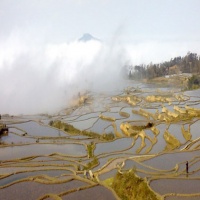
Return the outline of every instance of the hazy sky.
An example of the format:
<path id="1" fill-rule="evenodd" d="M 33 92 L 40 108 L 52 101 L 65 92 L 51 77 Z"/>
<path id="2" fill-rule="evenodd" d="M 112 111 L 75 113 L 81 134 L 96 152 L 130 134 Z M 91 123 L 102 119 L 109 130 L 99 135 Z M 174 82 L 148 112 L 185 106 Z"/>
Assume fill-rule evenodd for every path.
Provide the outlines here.
<path id="1" fill-rule="evenodd" d="M 83 33 L 88 32 L 100 39 L 105 40 L 113 39 L 116 35 L 125 41 L 130 42 L 134 42 L 138 40 L 160 40 L 199 41 L 200 33 L 200 14 L 199 10 L 200 4 L 200 0 L 0 0 L 0 30 L 1 36 L 6 36 L 17 30 L 22 32 L 31 34 L 37 38 L 48 41 L 67 42 L 80 37 Z"/>
<path id="2" fill-rule="evenodd" d="M 151 61 L 155 63 L 164 61 L 176 56 L 183 56 L 189 51 L 200 54 L 200 14 L 199 10 L 200 6 L 200 0 L 0 0 L 0 83 L 1 87 L 0 98 L 0 113 L 8 113 L 12 114 L 27 113 L 52 112 L 68 105 L 72 98 L 80 91 L 93 89 L 94 90 L 107 88 L 112 89 L 116 84 L 120 84 L 120 76 L 121 68 L 126 64 L 147 64 Z M 78 42 L 78 39 L 85 33 L 89 33 L 103 41 Z"/>

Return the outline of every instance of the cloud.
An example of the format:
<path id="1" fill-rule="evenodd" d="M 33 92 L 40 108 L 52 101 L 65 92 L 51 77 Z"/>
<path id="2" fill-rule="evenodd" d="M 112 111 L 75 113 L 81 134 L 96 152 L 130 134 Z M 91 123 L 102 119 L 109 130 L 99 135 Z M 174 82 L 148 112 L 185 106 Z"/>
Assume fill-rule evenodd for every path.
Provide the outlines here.
<path id="1" fill-rule="evenodd" d="M 31 37 L 22 38 L 19 34 L 13 34 L 5 40 L 1 41 L 0 50 L 0 81 L 1 87 L 0 98 L 1 100 L 0 109 L 2 113 L 18 114 L 22 113 L 31 114 L 45 112 L 52 112 L 57 111 L 63 107 L 67 106 L 71 98 L 80 91 L 87 89 L 98 89 L 103 85 L 102 82 L 111 81 L 111 74 L 116 66 L 116 62 L 114 58 L 114 52 L 109 52 L 109 48 L 104 44 L 97 41 L 81 42 L 75 41 L 70 43 L 48 44 L 36 43 L 32 42 Z"/>
<path id="2" fill-rule="evenodd" d="M 76 41 L 59 43 L 43 43 L 42 39 L 34 40 L 30 33 L 25 34 L 19 31 L 15 31 L 9 36 L 0 41 L 0 83 L 1 87 L 0 94 L 0 113 L 19 114 L 52 113 L 57 111 L 69 105 L 72 98 L 80 92 L 86 90 L 101 91 L 108 90 L 113 91 L 122 85 L 121 74 L 121 69 L 126 63 L 134 65 L 143 63 L 147 64 L 152 61 L 155 63 L 164 61 L 176 56 L 184 55 L 189 51 L 193 51 L 198 53 L 200 49 L 196 43 L 188 43 L 172 42 L 152 41 L 140 42 L 133 44 L 123 44 L 119 43 L 115 35 L 113 40 L 109 43 L 102 43 L 98 41 L 80 42 Z"/>
<path id="3" fill-rule="evenodd" d="M 153 40 L 149 41 L 144 41 L 138 42 L 133 45 L 126 45 L 126 50 L 131 63 L 134 65 L 143 64 L 149 64 L 150 62 L 157 63 L 168 61 L 172 58 L 176 57 L 177 56 L 184 56 L 186 55 L 188 51 L 198 53 L 199 55 L 200 51 L 199 42 L 195 41 L 187 41 L 159 40 Z"/>

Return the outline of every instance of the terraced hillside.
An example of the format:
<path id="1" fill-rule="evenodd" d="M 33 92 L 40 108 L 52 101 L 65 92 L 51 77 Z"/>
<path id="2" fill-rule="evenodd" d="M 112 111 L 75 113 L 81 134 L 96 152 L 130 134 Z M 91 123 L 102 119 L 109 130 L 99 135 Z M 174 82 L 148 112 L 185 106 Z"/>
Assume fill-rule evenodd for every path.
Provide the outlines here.
<path id="1" fill-rule="evenodd" d="M 91 195 L 98 199 L 119 199 L 113 188 L 113 178 L 117 173 L 124 174 L 133 170 L 136 176 L 141 178 L 147 183 L 147 187 L 156 194 L 157 198 L 170 200 L 175 199 L 200 199 L 200 191 L 198 187 L 200 177 L 200 135 L 199 131 L 200 123 L 200 90 L 184 92 L 170 88 L 155 88 L 150 85 L 139 85 L 128 81 L 128 86 L 119 91 L 112 91 L 112 95 L 89 92 L 78 100 L 76 105 L 65 109 L 54 115 L 44 115 L 30 116 L 26 115 L 16 116 L 2 115 L 0 122 L 6 125 L 9 129 L 9 133 L 0 137 L 0 196 L 4 199 L 51 199 L 91 199 Z M 189 173 L 186 172 L 186 160 L 189 164 Z"/>

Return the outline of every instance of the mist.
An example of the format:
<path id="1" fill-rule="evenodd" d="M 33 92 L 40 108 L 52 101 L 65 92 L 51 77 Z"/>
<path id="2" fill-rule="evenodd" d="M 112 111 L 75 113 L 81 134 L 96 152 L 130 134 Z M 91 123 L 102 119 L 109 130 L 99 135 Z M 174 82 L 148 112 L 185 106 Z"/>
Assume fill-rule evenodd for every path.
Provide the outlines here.
<path id="1" fill-rule="evenodd" d="M 101 90 L 108 82 L 112 83 L 117 82 L 119 75 L 118 70 L 121 65 L 122 67 L 122 55 L 117 58 L 118 50 L 111 52 L 108 46 L 98 41 L 80 42 L 76 40 L 69 43 L 44 43 L 40 41 L 34 42 L 32 37 L 28 37 L 15 32 L 5 39 L 0 41 L 0 80 L 1 88 L 0 97 L 1 101 L 0 106 L 1 113 L 16 114 L 52 113 L 70 105 L 71 99 L 80 92 L 87 90 Z"/>
<path id="2" fill-rule="evenodd" d="M 110 42 L 101 42 L 93 40 L 86 42 L 82 42 L 75 40 L 70 42 L 56 43 L 45 42 L 39 38 L 33 39 L 34 37 L 28 34 L 22 34 L 19 32 L 15 32 L 0 40 L 0 82 L 1 86 L 0 95 L 0 110 L 1 114 L 13 114 L 11 115 L 22 114 L 53 113 L 70 105 L 72 99 L 80 92 L 87 90 L 97 91 L 114 90 L 120 86 L 122 79 L 121 68 L 128 63 L 133 65 L 137 64 L 153 62 L 161 62 L 176 56 L 184 56 L 189 50 L 199 52 L 199 48 L 195 43 L 187 44 L 182 44 L 180 50 L 180 43 L 167 43 L 156 41 L 150 41 L 132 44 L 123 44 L 117 40 Z"/>

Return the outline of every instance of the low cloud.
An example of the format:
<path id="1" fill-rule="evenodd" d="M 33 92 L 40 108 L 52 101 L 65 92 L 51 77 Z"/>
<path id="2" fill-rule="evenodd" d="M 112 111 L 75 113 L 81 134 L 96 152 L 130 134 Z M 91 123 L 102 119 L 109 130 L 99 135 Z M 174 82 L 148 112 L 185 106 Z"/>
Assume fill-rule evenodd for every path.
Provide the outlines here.
<path id="1" fill-rule="evenodd" d="M 6 39 L 8 40 L 1 41 L 0 54 L 0 82 L 1 86 L 0 99 L 1 99 L 0 108 L 1 113 L 18 114 L 32 114 L 44 112 L 54 112 L 68 105 L 73 96 L 84 90 L 93 88 L 94 90 L 103 87 L 103 83 L 114 82 L 115 72 L 117 71 L 120 64 L 120 58 L 115 57 L 115 52 L 111 52 L 106 45 L 97 41 L 81 42 L 75 41 L 70 43 L 54 44 L 49 44 L 35 43 L 27 39 L 22 39 L 18 34 L 18 37 L 12 35 Z"/>
<path id="2" fill-rule="evenodd" d="M 184 44 L 180 47 L 180 43 L 147 42 L 134 44 L 120 45 L 117 41 L 105 44 L 94 40 L 87 42 L 80 42 L 76 41 L 69 43 L 58 43 L 60 44 L 50 43 L 46 44 L 38 41 L 34 41 L 32 36 L 14 33 L 5 39 L 0 41 L 0 82 L 1 86 L 0 95 L 0 113 L 19 114 L 51 113 L 58 111 L 64 107 L 68 106 L 73 96 L 84 90 L 88 90 L 101 91 L 106 89 L 111 90 L 115 89 L 121 85 L 121 68 L 126 64 L 137 64 L 153 62 L 160 62 L 175 56 L 184 55 L 188 50 L 199 52 L 198 46 L 192 43 L 188 45 Z"/>

